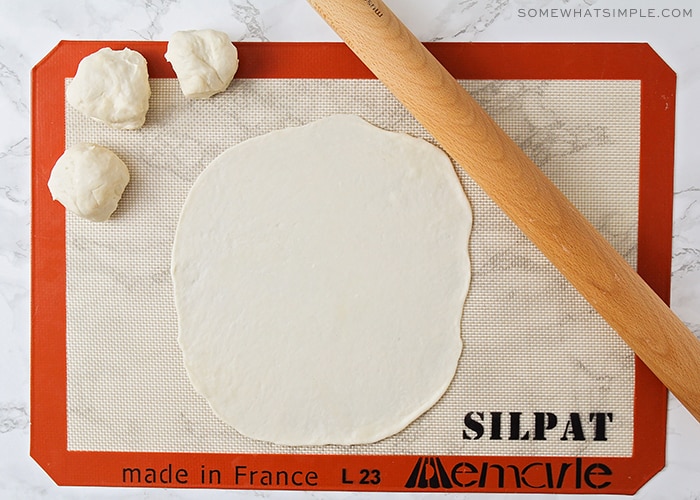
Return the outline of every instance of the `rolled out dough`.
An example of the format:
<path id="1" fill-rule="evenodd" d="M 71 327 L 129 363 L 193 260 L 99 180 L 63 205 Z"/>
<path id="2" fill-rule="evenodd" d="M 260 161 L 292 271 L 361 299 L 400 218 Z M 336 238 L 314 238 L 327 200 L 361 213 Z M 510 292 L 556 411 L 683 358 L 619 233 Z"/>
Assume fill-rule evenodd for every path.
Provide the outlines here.
<path id="1" fill-rule="evenodd" d="M 220 418 L 248 437 L 290 445 L 355 444 L 375 442 L 400 431 L 436 403 L 452 381 L 461 352 L 460 319 L 470 280 L 468 242 L 471 225 L 471 210 L 449 158 L 441 150 L 418 138 L 381 130 L 353 115 L 336 115 L 299 127 L 280 130 L 246 141 L 226 151 L 207 167 L 192 187 L 181 214 L 174 244 L 172 266 L 179 325 L 179 339 L 190 381 Z"/>

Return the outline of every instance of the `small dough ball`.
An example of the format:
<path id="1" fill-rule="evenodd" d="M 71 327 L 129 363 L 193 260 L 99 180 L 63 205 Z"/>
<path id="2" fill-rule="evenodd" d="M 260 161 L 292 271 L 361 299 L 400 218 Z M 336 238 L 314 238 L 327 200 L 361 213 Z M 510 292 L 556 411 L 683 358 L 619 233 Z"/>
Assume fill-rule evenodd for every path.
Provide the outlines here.
<path id="1" fill-rule="evenodd" d="M 66 150 L 53 167 L 48 183 L 53 199 L 58 201 L 68 210 L 83 218 L 97 222 L 106 221 L 115 210 L 124 190 L 130 179 L 129 171 L 121 159 L 108 149 L 98 145 L 86 143 L 80 143 Z"/>
<path id="2" fill-rule="evenodd" d="M 147 61 L 140 53 L 127 48 L 116 51 L 110 48 L 104 48 L 84 58 L 80 63 L 75 76 L 65 93 L 69 104 L 84 114 L 117 129 L 138 129 L 144 124 L 149 105 L 151 91 L 148 78 Z"/>
<path id="3" fill-rule="evenodd" d="M 236 48 L 225 33 L 213 30 L 193 30 L 176 32 L 171 36 L 165 56 L 166 60 L 170 62 L 176 74 L 183 93 L 188 98 L 203 99 L 226 90 L 231 82 L 238 68 L 238 53 Z"/>

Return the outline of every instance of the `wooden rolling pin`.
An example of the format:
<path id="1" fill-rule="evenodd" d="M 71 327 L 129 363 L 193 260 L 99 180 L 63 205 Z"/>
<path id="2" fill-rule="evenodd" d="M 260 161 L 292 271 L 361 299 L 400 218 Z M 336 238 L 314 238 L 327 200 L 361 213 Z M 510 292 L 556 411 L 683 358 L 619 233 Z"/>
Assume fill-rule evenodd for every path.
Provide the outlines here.
<path id="1" fill-rule="evenodd" d="M 381 0 L 307 0 L 355 53 L 438 142 L 483 189 L 577 289 L 699 422 L 700 420 L 700 342 L 684 324 L 527 156 L 487 114 L 388 8 Z"/>

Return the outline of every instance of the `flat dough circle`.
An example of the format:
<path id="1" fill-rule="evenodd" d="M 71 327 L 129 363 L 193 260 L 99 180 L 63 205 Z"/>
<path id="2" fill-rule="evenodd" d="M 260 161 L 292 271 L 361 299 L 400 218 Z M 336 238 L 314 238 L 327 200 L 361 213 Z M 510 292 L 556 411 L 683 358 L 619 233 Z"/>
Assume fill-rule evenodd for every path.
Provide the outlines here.
<path id="1" fill-rule="evenodd" d="M 471 210 L 448 156 L 424 140 L 376 128 L 354 115 L 335 115 L 301 127 L 280 130 L 246 141 L 228 150 L 210 164 L 194 184 L 184 206 L 175 237 L 172 266 L 179 323 L 179 340 L 190 380 L 220 418 L 248 437 L 289 445 L 352 444 L 375 442 L 398 432 L 435 404 L 450 384 L 461 353 L 460 319 L 469 284 L 468 240 L 471 227 Z"/>

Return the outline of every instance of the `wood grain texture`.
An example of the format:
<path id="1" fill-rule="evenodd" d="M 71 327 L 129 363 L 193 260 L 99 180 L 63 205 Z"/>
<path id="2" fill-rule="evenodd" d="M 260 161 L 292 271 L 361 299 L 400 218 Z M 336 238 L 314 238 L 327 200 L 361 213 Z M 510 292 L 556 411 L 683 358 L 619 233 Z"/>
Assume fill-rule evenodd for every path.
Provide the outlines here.
<path id="1" fill-rule="evenodd" d="M 380 0 L 307 0 L 354 52 L 440 144 L 501 208 L 586 299 L 693 415 L 700 422 L 700 341 L 539 169 Z"/>

